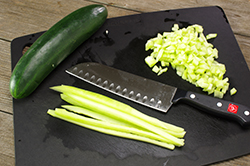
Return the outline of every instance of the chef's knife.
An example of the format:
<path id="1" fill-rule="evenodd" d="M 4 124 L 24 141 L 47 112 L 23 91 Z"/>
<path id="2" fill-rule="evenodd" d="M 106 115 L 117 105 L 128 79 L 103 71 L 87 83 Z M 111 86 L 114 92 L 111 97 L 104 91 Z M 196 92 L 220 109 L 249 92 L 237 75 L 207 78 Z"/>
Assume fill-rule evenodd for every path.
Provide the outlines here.
<path id="1" fill-rule="evenodd" d="M 139 76 L 97 63 L 90 62 L 88 63 L 82 63 L 72 67 L 65 71 L 72 75 L 89 83 L 113 93 L 154 109 L 164 112 L 167 112 L 172 104 L 174 104 L 181 100 L 185 101 L 200 109 L 223 117 L 228 118 L 235 120 L 241 124 L 242 126 L 246 126 L 250 125 L 250 109 L 246 106 L 217 98 L 212 97 L 189 91 L 181 90 L 181 89 L 164 84 L 148 79 Z"/>

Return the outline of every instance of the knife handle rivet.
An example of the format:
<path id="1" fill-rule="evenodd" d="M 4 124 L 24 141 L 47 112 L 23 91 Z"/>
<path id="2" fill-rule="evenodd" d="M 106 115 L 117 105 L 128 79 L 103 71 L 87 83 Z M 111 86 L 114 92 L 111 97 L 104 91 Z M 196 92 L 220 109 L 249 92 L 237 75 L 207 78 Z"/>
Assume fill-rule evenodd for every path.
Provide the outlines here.
<path id="1" fill-rule="evenodd" d="M 247 117 L 248 116 L 250 115 L 250 112 L 247 110 L 245 110 L 244 113 Z"/>
<path id="2" fill-rule="evenodd" d="M 190 98 L 193 99 L 196 97 L 195 94 L 190 94 Z"/>
<path id="3" fill-rule="evenodd" d="M 217 107 L 222 107 L 223 104 L 221 102 L 217 102 Z"/>

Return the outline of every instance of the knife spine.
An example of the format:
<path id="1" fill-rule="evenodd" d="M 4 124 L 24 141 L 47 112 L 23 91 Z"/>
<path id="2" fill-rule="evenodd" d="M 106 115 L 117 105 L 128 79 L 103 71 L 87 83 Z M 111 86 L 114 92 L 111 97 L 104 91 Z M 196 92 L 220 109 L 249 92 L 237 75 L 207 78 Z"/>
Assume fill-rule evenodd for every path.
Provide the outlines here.
<path id="1" fill-rule="evenodd" d="M 150 98 L 148 96 L 144 95 L 144 97 L 141 93 L 131 90 L 131 91 L 126 88 L 127 87 L 122 87 L 119 85 L 115 85 L 115 83 L 111 82 L 107 81 L 109 80 L 104 80 L 100 77 L 96 77 L 96 75 L 88 72 L 84 72 L 83 70 L 79 70 L 77 67 L 70 71 L 66 70 L 67 73 L 87 82 L 102 89 L 103 89 L 115 94 L 141 104 L 148 107 L 159 110 L 159 111 L 163 112 L 167 112 L 167 110 L 161 108 L 162 102 L 161 100 L 156 100 L 154 97 Z"/>

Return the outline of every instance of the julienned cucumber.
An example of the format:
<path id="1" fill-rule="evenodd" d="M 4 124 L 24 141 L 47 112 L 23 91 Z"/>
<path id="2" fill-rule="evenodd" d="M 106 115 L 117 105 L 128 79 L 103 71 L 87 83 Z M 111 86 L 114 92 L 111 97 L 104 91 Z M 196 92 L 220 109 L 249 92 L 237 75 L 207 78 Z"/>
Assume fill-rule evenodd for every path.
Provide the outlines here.
<path id="1" fill-rule="evenodd" d="M 100 5 L 90 5 L 79 9 L 73 12 L 58 22 L 47 31 L 35 41 L 26 53 L 22 56 L 16 65 L 12 73 L 10 80 L 10 93 L 14 98 L 18 99 L 26 97 L 32 93 L 38 86 L 54 69 L 57 66 L 80 45 L 98 30 L 102 26 L 105 21 L 107 17 L 107 10 L 104 6 Z"/>

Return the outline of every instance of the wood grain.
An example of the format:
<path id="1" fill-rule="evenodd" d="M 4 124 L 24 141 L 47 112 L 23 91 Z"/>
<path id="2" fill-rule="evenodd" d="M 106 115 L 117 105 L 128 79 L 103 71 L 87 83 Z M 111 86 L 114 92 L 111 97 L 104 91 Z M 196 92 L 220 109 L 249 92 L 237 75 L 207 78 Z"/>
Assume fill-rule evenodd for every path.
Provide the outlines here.
<path id="1" fill-rule="evenodd" d="M 51 1 L 47 0 L 43 1 L 9 1 L 5 0 L 0 2 L 1 9 L 0 12 L 0 19 L 6 21 L 1 21 L 0 32 L 0 38 L 10 41 L 17 37 L 38 32 L 47 30 L 58 21 L 73 11 L 83 6 L 93 4 L 90 2 L 82 1 L 78 1 L 74 0 L 69 2 L 70 1 Z M 135 12 L 127 10 L 123 10 L 119 8 L 115 8 L 108 5 L 107 7 L 109 13 L 109 17 L 114 17 L 126 15 L 134 14 Z"/>
<path id="2" fill-rule="evenodd" d="M 153 0 L 125 0 L 121 1 L 117 0 L 74 0 L 68 1 L 64 0 L 56 1 L 45 0 L 41 1 L 37 0 L 0 0 L 0 51 L 0 66 L 1 70 L 0 77 L 0 153 L 0 166 L 11 166 L 15 165 L 14 148 L 13 115 L 12 98 L 9 92 L 9 88 L 8 86 L 11 73 L 11 62 L 10 43 L 14 38 L 25 35 L 42 31 L 49 29 L 52 25 L 71 12 L 82 6 L 97 3 L 105 4 L 107 6 L 109 14 L 109 18 L 154 11 L 205 6 L 220 6 L 224 10 L 247 63 L 250 67 L 250 33 L 249 29 L 250 25 L 250 0 Z M 234 166 L 238 165 L 245 166 L 250 164 L 250 155 L 246 155 L 232 160 L 214 164 L 217 166 Z"/>
<path id="3" fill-rule="evenodd" d="M 235 34 L 236 39 L 239 45 L 239 47 L 240 47 L 246 61 L 248 65 L 248 68 L 250 68 L 250 42 L 249 37 L 240 35 L 237 35 Z"/>
<path id="4" fill-rule="evenodd" d="M 0 164 L 1 166 L 10 165 L 14 165 L 14 143 L 13 126 L 13 116 L 9 114 L 1 112 L 0 113 L 0 148 Z"/>
<path id="5" fill-rule="evenodd" d="M 234 33 L 243 35 L 248 36 L 250 36 L 250 32 L 248 27 L 250 20 L 250 16 L 249 18 L 250 12 L 250 5 L 249 0 L 236 0 L 238 1 L 232 0 L 167 0 L 155 0 L 151 1 L 139 0 L 134 1 L 130 0 L 125 0 L 121 1 L 117 0 L 98 0 L 94 1 L 91 2 L 95 2 L 108 4 L 112 4 L 114 6 L 126 9 L 131 10 L 142 12 L 149 12 L 162 10 L 166 10 L 184 8 L 200 7 L 207 6 L 219 6 L 223 9 L 226 14 L 234 32 Z"/>
<path id="6" fill-rule="evenodd" d="M 0 40 L 1 49 L 0 50 L 0 56 L 1 54 L 0 63 L 1 72 L 0 79 L 0 110 L 8 113 L 12 113 L 13 112 L 12 107 L 12 98 L 9 92 L 9 80 L 11 73 L 11 69 L 10 46 L 10 42 L 8 42 Z"/>

